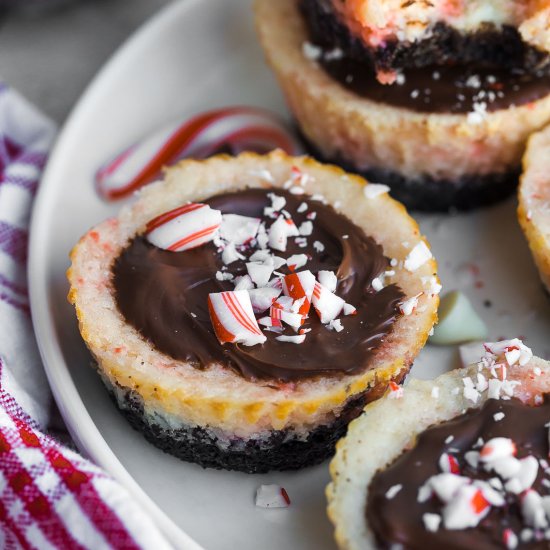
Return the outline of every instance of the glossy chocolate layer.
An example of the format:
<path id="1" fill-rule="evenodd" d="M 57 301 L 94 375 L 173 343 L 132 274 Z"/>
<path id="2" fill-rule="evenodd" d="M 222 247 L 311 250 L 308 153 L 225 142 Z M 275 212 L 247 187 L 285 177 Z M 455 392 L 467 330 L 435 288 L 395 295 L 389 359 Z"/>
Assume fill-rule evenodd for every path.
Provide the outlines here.
<path id="1" fill-rule="evenodd" d="M 332 375 L 356 373 L 367 369 L 373 354 L 390 332 L 399 314 L 398 307 L 404 296 L 397 286 L 391 285 L 378 292 L 372 290 L 371 281 L 388 267 L 388 260 L 383 254 L 382 248 L 359 227 L 329 206 L 303 195 L 297 196 L 277 188 L 276 194 L 285 196 L 287 202 L 285 207 L 297 225 L 305 221 L 307 213 L 316 212 L 317 216 L 313 223 L 313 234 L 307 238 L 308 246 L 302 249 L 290 238 L 286 252 L 276 254 L 284 257 L 305 253 L 311 258 L 303 268 L 316 273 L 320 270 L 336 271 L 338 279 L 337 294 L 357 308 L 357 314 L 340 318 L 345 329 L 340 332 L 330 331 L 320 323 L 313 309 L 303 327 L 311 329 L 304 343 L 299 345 L 275 340 L 277 334 L 266 331 L 267 341 L 263 345 L 249 346 L 230 344 L 220 345 L 214 333 L 208 312 L 207 297 L 209 293 L 233 290 L 232 282 L 216 280 L 215 273 L 223 267 L 220 255 L 212 243 L 188 251 L 175 253 L 156 248 L 140 236 L 134 238 L 113 264 L 113 280 L 118 307 L 127 320 L 160 351 L 176 359 L 190 362 L 199 369 L 215 363 L 226 364 L 245 377 L 289 381 L 321 375 Z M 264 207 L 272 204 L 267 194 L 274 190 L 251 189 L 217 196 L 205 202 L 224 213 L 262 217 Z M 236 261 L 228 266 L 228 271 L 236 276 L 246 274 L 245 261 Z M 304 201 L 310 206 L 305 213 L 297 213 L 297 207 Z M 317 240 L 326 247 L 320 254 L 312 246 Z M 285 334 L 296 334 L 291 328 L 285 328 Z M 286 266 L 278 271 L 288 274 Z"/>
<path id="2" fill-rule="evenodd" d="M 477 110 L 483 104 L 488 112 L 506 109 L 514 105 L 521 106 L 540 99 L 550 94 L 550 76 L 537 76 L 517 70 L 513 71 L 500 69 L 476 68 L 457 66 L 429 67 L 406 70 L 403 72 L 404 82 L 385 85 L 378 82 L 372 70 L 364 63 L 345 58 L 329 60 L 322 58 L 319 62 L 331 76 L 346 88 L 361 96 L 377 102 L 420 112 L 435 113 L 467 113 Z"/>
<path id="3" fill-rule="evenodd" d="M 404 550 L 435 548 L 490 550 L 503 548 L 503 530 L 509 527 L 518 534 L 524 526 L 516 499 L 501 508 L 493 507 L 477 528 L 462 530 L 447 530 L 443 528 L 433 534 L 424 528 L 422 517 L 424 513 L 440 513 L 442 506 L 435 497 L 425 503 L 419 503 L 417 497 L 419 488 L 432 476 L 440 473 L 438 460 L 442 453 L 457 448 L 458 454 L 453 451 L 453 456 L 458 457 L 462 475 L 472 478 L 485 479 L 496 477 L 494 473 L 481 474 L 470 468 L 463 458 L 465 452 L 473 448 L 479 437 L 486 441 L 495 437 L 510 437 L 517 445 L 517 459 L 531 454 L 539 459 L 548 459 L 548 430 L 545 426 L 550 418 L 550 400 L 547 396 L 543 405 L 536 407 L 528 406 L 515 399 L 507 401 L 489 399 L 480 409 L 470 411 L 456 419 L 428 429 L 419 436 L 415 447 L 401 455 L 392 465 L 375 475 L 369 488 L 366 515 L 367 521 L 382 547 L 389 548 L 394 544 L 400 544 Z M 541 468 L 533 487 L 542 496 L 550 494 L 549 488 L 541 483 L 545 472 Z M 397 484 L 404 486 L 392 500 L 385 497 L 387 489 Z M 522 548 L 548 548 L 548 541 L 523 544 Z M 504 418 L 497 422 L 492 416 L 499 412 L 504 412 Z M 453 436 L 452 442 L 444 443 L 449 436 Z"/>

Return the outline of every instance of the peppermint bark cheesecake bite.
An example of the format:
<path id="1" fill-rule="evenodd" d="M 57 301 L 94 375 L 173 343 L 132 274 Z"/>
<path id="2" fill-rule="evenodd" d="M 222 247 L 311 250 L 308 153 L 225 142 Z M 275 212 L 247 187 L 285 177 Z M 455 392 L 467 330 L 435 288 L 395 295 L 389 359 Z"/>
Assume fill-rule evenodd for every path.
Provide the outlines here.
<path id="1" fill-rule="evenodd" d="M 331 454 L 335 443 L 365 404 L 403 380 L 435 321 L 439 288 L 431 252 L 402 206 L 388 197 L 386 189 L 307 158 L 293 158 L 279 152 L 264 156 L 246 153 L 234 158 L 221 155 L 205 161 L 185 161 L 168 170 L 165 180 L 145 187 L 136 203 L 86 234 L 72 252 L 70 301 L 76 306 L 82 336 L 98 363 L 98 371 L 122 412 L 154 445 L 183 459 L 211 467 L 257 472 L 298 468 L 321 461 Z"/>
<path id="2" fill-rule="evenodd" d="M 405 63 L 406 67 L 382 72 L 373 60 L 373 51 L 358 38 L 342 39 L 342 34 L 359 32 L 351 19 L 341 14 L 353 9 L 369 20 L 373 28 L 382 25 L 375 14 L 381 12 L 389 17 L 380 2 L 327 2 L 312 0 L 255 0 L 256 25 L 263 49 L 305 139 L 315 156 L 338 164 L 371 180 L 390 185 L 393 195 L 411 208 L 426 210 L 466 209 L 490 204 L 510 194 L 517 186 L 522 154 L 529 135 L 550 121 L 550 77 L 547 65 L 548 53 L 543 46 L 533 46 L 518 32 L 516 38 L 522 53 L 513 59 L 500 44 L 494 51 L 503 53 L 504 63 L 473 61 L 451 62 L 443 55 L 435 61 L 426 53 L 426 63 Z M 479 26 L 489 25 L 499 11 L 489 8 L 490 1 L 463 4 L 478 7 Z M 465 49 L 462 41 L 448 40 L 447 47 L 458 55 Z M 408 12 L 409 8 L 441 3 L 407 2 L 401 10 Z M 487 50 L 481 37 L 478 44 L 481 58 Z M 497 24 L 499 34 L 505 26 Z M 508 46 L 514 42 L 503 38 Z"/>
<path id="3" fill-rule="evenodd" d="M 365 408 L 365 414 L 352 423 L 345 438 L 339 443 L 331 467 L 332 482 L 327 489 L 330 516 L 336 528 L 336 537 L 340 547 L 348 549 L 388 548 L 419 549 L 423 548 L 476 549 L 548 548 L 550 539 L 550 468 L 549 464 L 550 368 L 548 362 L 538 358 L 518 339 L 485 344 L 487 354 L 478 364 L 443 375 L 432 381 L 411 381 L 399 395 L 390 394 Z"/>

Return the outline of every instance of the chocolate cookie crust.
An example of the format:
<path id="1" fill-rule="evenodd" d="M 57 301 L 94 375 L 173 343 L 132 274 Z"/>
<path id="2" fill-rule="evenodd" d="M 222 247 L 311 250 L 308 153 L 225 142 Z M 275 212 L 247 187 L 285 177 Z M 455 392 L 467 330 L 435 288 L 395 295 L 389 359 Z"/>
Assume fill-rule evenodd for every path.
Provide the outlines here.
<path id="1" fill-rule="evenodd" d="M 174 429 L 169 429 L 149 420 L 145 414 L 143 401 L 137 392 L 119 386 L 115 389 L 103 378 L 111 396 L 124 416 L 135 430 L 141 432 L 148 441 L 165 452 L 187 462 L 197 463 L 205 468 L 210 468 L 241 471 L 247 473 L 265 473 L 271 471 L 295 470 L 318 464 L 333 455 L 336 443 L 344 436 L 349 422 L 358 416 L 366 404 L 380 398 L 387 389 L 388 383 L 378 383 L 364 392 L 349 399 L 339 416 L 329 424 L 321 425 L 312 429 L 306 437 L 288 429 L 274 430 L 267 436 L 242 440 L 236 438 L 227 443 L 221 442 L 208 427 L 191 426 Z M 403 369 L 393 381 L 401 384 L 408 373 L 408 369 Z"/>
<path id="2" fill-rule="evenodd" d="M 442 22 L 436 23 L 433 27 L 429 37 L 415 42 L 392 40 L 385 42 L 383 46 L 371 47 L 352 33 L 333 11 L 330 0 L 300 0 L 300 9 L 306 22 L 312 42 L 326 49 L 340 48 L 347 57 L 371 63 L 373 70 L 385 72 L 411 68 L 460 63 L 470 65 L 507 68 L 519 68 L 529 72 L 539 72 L 544 68 L 545 73 L 550 73 L 550 58 L 548 54 L 524 42 L 516 28 L 508 25 L 498 28 L 489 23 L 483 25 L 481 29 L 473 33 L 462 33 Z"/>
<path id="3" fill-rule="evenodd" d="M 374 167 L 359 171 L 351 162 L 341 157 L 333 158 L 325 158 L 315 146 L 302 134 L 301 137 L 311 155 L 323 162 L 328 162 L 336 164 L 342 167 L 347 171 L 357 173 L 369 181 L 388 185 L 391 189 L 390 193 L 392 197 L 406 205 L 411 210 L 430 212 L 447 212 L 451 210 L 466 211 L 492 205 L 509 197 L 517 188 L 520 175 L 520 168 L 506 172 L 483 175 L 466 174 L 455 180 L 437 179 L 428 174 L 413 178 L 408 178 L 399 172 L 384 168 Z"/>

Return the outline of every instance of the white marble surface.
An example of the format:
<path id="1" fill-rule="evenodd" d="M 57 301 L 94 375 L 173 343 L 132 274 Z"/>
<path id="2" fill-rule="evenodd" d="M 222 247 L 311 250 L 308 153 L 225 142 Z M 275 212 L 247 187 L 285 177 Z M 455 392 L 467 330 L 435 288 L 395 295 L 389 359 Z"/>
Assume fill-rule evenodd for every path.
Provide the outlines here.
<path id="1" fill-rule="evenodd" d="M 0 15 L 0 79 L 14 87 L 60 124 L 64 121 L 77 99 L 98 70 L 124 40 L 142 23 L 169 2 L 168 0 L 16 0 L 14 4 L 25 5 L 25 9 L 12 9 Z"/>

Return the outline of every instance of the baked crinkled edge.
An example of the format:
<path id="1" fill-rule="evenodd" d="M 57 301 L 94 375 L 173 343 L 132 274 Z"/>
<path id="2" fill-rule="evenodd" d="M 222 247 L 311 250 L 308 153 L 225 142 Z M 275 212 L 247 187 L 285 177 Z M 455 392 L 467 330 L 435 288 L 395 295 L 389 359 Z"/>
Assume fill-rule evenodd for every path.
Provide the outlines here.
<path id="1" fill-rule="evenodd" d="M 544 286 L 550 293 L 550 138 L 550 125 L 546 129 L 531 136 L 523 160 L 523 171 L 518 196 L 518 220 L 527 240 Z"/>

